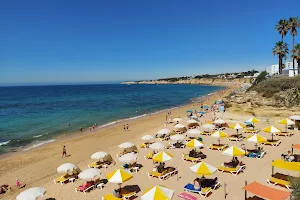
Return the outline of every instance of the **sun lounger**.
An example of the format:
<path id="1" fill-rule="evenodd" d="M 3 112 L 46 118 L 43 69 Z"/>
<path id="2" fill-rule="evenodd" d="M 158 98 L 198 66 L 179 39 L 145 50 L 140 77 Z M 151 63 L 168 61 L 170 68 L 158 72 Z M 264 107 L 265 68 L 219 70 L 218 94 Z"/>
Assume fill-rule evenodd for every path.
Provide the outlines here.
<path id="1" fill-rule="evenodd" d="M 169 172 L 167 170 L 162 173 L 161 173 L 154 171 L 148 173 L 148 177 L 151 178 L 159 178 L 159 180 L 165 180 L 170 177 L 178 173 L 178 171 L 179 170 L 175 169 Z"/>
<path id="2" fill-rule="evenodd" d="M 194 196 L 190 194 L 188 194 L 184 192 L 180 194 L 179 193 L 178 197 L 188 200 L 196 200 L 198 199 Z"/>
<path id="3" fill-rule="evenodd" d="M 255 134 L 259 132 L 261 130 L 257 129 L 253 130 L 246 129 L 248 130 L 244 130 L 244 133 L 248 133 Z"/>
<path id="4" fill-rule="evenodd" d="M 190 157 L 189 154 L 183 154 L 182 159 L 186 161 L 193 162 L 191 163 L 196 163 L 201 162 L 201 157 L 198 158 Z"/>
<path id="5" fill-rule="evenodd" d="M 107 194 L 101 198 L 103 199 L 101 200 L 122 200 L 122 198 L 115 197 L 115 196 L 111 194 Z"/>
<path id="6" fill-rule="evenodd" d="M 212 144 L 206 148 L 209 148 L 207 149 L 214 150 L 223 151 L 224 149 L 228 147 L 228 145 L 226 144 L 216 145 Z"/>
<path id="7" fill-rule="evenodd" d="M 78 192 L 83 192 L 85 195 L 87 191 L 94 189 L 95 185 L 94 187 L 94 184 L 87 184 L 85 185 L 82 186 L 82 185 L 75 188 L 75 191 Z"/>
<path id="8" fill-rule="evenodd" d="M 65 174 L 63 175 L 62 176 L 55 179 L 54 178 L 54 183 L 61 183 L 62 185 L 69 181 L 70 176 L 69 178 L 67 174 Z"/>
<path id="9" fill-rule="evenodd" d="M 285 180 L 279 179 L 274 177 L 270 177 L 272 178 L 267 179 L 267 182 L 270 184 L 276 186 L 274 185 L 279 185 L 285 187 L 289 190 L 291 190 L 290 186 L 290 182 Z"/>
<path id="10" fill-rule="evenodd" d="M 202 188 L 199 190 L 194 189 L 194 185 L 192 184 L 186 184 L 188 185 L 184 186 L 184 190 L 190 192 L 194 193 L 198 193 L 201 197 L 206 198 L 208 195 L 209 194 L 213 191 L 212 188 L 208 187 L 209 188 Z"/>
<path id="11" fill-rule="evenodd" d="M 250 152 L 247 154 L 245 155 L 250 158 L 255 158 L 260 159 L 264 157 L 262 156 L 264 156 L 266 152 L 265 151 L 261 151 L 258 153 L 254 153 Z"/>
<path id="12" fill-rule="evenodd" d="M 202 135 L 209 136 L 211 135 L 211 132 L 209 132 L 204 131 L 200 134 Z"/>
<path id="13" fill-rule="evenodd" d="M 279 140 L 274 141 L 276 140 L 272 141 L 267 141 L 262 143 L 263 145 L 267 145 L 276 146 L 276 147 L 280 145 L 279 144 L 282 142 Z"/>
<path id="14" fill-rule="evenodd" d="M 239 142 L 243 141 L 243 137 L 234 137 L 230 136 L 226 138 L 230 141 L 235 141 Z"/>
<path id="15" fill-rule="evenodd" d="M 278 132 L 280 133 L 275 133 L 276 136 L 282 136 L 289 137 L 293 135 L 295 133 L 291 132 Z"/>
<path id="16" fill-rule="evenodd" d="M 235 176 L 237 176 L 240 172 L 244 171 L 245 167 L 245 165 L 241 166 L 239 166 L 235 168 L 233 168 L 222 166 L 218 167 L 218 171 L 221 172 L 226 172 L 230 173 Z"/>
<path id="17" fill-rule="evenodd" d="M 152 159 L 153 157 L 153 153 L 150 153 L 146 156 L 144 156 L 146 160 Z"/>
<path id="18" fill-rule="evenodd" d="M 136 192 L 132 192 L 124 189 L 121 189 L 121 192 L 123 199 L 129 199 L 135 196 L 136 196 Z"/>

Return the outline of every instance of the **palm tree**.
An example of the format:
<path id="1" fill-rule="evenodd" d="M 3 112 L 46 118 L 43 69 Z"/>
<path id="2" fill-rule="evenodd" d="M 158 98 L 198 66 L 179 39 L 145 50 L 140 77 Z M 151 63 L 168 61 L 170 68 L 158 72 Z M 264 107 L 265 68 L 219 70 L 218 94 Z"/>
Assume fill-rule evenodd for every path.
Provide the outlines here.
<path id="1" fill-rule="evenodd" d="M 288 49 L 288 45 L 285 43 L 281 41 L 279 41 L 279 43 L 278 41 L 274 47 L 273 47 L 272 51 L 273 55 L 278 55 L 279 63 L 279 74 L 282 74 L 282 69 L 283 65 L 282 60 L 284 58 L 286 58 L 286 53 L 287 55 L 289 51 Z"/>
<path id="2" fill-rule="evenodd" d="M 298 75 L 300 75 L 300 44 L 296 44 L 294 47 L 293 52 L 294 50 L 294 60 L 295 58 L 298 64 Z"/>
<path id="3" fill-rule="evenodd" d="M 289 20 L 289 30 L 291 31 L 292 39 L 293 37 L 292 42 L 292 50 L 294 50 L 294 39 L 297 34 L 297 28 L 300 27 L 300 22 L 298 18 L 299 17 L 291 17 Z M 295 69 L 294 58 L 294 54 L 292 51 L 292 57 L 293 65 L 294 77 L 295 75 Z"/>
<path id="4" fill-rule="evenodd" d="M 276 30 L 278 31 L 282 38 L 282 42 L 284 41 L 284 37 L 288 32 L 289 28 L 289 24 L 287 20 L 283 19 L 280 19 L 282 20 L 278 20 L 280 21 L 276 24 L 275 29 Z"/>

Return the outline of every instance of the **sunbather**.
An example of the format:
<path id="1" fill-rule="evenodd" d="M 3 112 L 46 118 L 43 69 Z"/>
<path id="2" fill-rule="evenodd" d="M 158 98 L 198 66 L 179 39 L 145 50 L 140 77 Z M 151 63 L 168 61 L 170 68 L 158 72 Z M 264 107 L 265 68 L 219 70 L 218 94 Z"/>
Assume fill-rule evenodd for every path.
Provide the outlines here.
<path id="1" fill-rule="evenodd" d="M 194 181 L 194 189 L 197 190 L 201 190 L 201 182 L 199 178 L 196 178 Z"/>
<path id="2" fill-rule="evenodd" d="M 1 185 L 0 190 L 0 194 L 4 194 L 10 189 L 9 185 L 5 184 L 3 185 Z"/>
<path id="3" fill-rule="evenodd" d="M 86 184 L 79 185 L 78 187 L 78 191 L 82 192 L 93 185 L 95 183 L 92 181 L 87 181 Z"/>
<path id="4" fill-rule="evenodd" d="M 213 179 L 202 179 L 201 182 L 201 187 L 206 188 L 206 187 L 210 187 L 213 188 L 218 182 L 218 178 L 217 177 Z"/>
<path id="5" fill-rule="evenodd" d="M 225 167 L 236 168 L 239 164 L 240 163 L 237 157 L 234 157 L 231 162 L 224 162 L 224 165 Z"/>

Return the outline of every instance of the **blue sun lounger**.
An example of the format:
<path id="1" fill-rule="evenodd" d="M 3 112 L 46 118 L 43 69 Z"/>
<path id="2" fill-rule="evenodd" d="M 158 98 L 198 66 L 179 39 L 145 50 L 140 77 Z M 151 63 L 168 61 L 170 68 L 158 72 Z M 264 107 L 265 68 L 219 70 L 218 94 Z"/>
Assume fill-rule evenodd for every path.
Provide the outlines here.
<path id="1" fill-rule="evenodd" d="M 208 194 L 212 192 L 212 188 L 209 187 L 205 188 L 201 188 L 198 190 L 195 189 L 193 184 L 186 184 L 188 185 L 184 186 L 184 190 L 188 192 L 197 193 L 198 193 L 201 197 L 206 198 Z"/>

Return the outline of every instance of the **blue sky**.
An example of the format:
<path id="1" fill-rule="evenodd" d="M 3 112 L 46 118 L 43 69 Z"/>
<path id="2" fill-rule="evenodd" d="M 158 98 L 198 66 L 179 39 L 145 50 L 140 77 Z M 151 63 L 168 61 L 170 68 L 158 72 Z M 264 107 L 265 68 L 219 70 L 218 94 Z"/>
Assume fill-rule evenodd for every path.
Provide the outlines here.
<path id="1" fill-rule="evenodd" d="M 286 2 L 275 0 L 230 1 L 218 0 L 203 1 L 195 0 L 186 1 L 168 0 L 161 1 L 155 0 L 133 0 L 129 1 L 119 0 L 100 1 L 58 0 L 12 0 L 0 2 L 0 85 L 21 84 L 39 84 L 93 82 L 148 79 L 209 73 L 227 72 L 249 70 L 253 68 L 260 70 L 277 61 L 271 50 L 276 41 L 281 38 L 273 28 L 279 19 L 299 15 L 300 0 L 293 0 Z M 291 44 L 291 38 L 289 34 L 286 38 L 286 43 Z M 300 34 L 296 39 L 296 43 L 300 42 Z"/>

